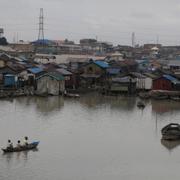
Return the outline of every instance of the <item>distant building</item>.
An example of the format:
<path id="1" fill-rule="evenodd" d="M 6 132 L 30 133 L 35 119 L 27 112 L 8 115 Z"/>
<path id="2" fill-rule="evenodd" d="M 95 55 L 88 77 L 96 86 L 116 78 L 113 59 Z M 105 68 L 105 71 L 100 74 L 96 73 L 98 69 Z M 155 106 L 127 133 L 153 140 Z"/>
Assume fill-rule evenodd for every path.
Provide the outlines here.
<path id="1" fill-rule="evenodd" d="M 143 48 L 144 46 L 144 49 L 151 49 L 155 47 L 159 49 L 163 46 L 160 44 L 144 44 Z"/>
<path id="2" fill-rule="evenodd" d="M 124 55 L 122 53 L 116 52 L 114 53 L 113 53 L 107 56 L 106 59 L 108 61 L 120 61 L 124 60 Z"/>
<path id="3" fill-rule="evenodd" d="M 97 43 L 97 40 L 95 39 L 81 39 L 80 42 L 81 45 L 89 45 Z"/>
<path id="4" fill-rule="evenodd" d="M 94 39 L 81 39 L 80 41 L 80 45 L 82 49 L 82 52 L 88 54 L 104 54 L 110 52 L 112 52 L 113 48 L 113 45 L 111 43 L 107 42 L 101 42 Z"/>

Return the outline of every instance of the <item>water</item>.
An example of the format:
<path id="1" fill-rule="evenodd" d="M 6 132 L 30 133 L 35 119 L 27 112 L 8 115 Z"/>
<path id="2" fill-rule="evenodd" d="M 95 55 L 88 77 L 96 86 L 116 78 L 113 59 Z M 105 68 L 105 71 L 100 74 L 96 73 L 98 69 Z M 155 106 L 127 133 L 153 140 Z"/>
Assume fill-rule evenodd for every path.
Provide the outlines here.
<path id="1" fill-rule="evenodd" d="M 136 105 L 138 98 L 116 97 L 105 97 L 95 94 L 85 95 L 79 99 L 64 99 L 61 97 L 53 97 L 43 98 L 31 97 L 19 98 L 12 100 L 0 100 L 0 147 L 5 146 L 10 137 L 14 143 L 25 136 L 29 136 L 30 140 L 40 140 L 38 151 L 32 151 L 7 154 L 0 153 L 0 180 L 47 180 L 51 179 L 56 180 L 115 180 L 119 179 L 128 180 L 167 180 L 171 179 L 175 180 L 179 180 L 180 152 L 180 142 L 171 143 L 161 142 L 161 135 L 160 131 L 162 127 L 171 122 L 175 122 L 180 123 L 180 102 L 170 101 L 146 101 L 146 106 L 144 110 L 138 109 Z"/>

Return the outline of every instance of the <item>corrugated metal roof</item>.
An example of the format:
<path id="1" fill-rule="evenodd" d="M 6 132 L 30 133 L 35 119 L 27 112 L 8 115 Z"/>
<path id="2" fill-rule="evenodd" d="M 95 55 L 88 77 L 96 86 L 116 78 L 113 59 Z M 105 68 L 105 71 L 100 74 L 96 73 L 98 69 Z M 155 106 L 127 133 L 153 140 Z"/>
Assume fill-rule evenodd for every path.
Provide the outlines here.
<path id="1" fill-rule="evenodd" d="M 68 71 L 67 70 L 62 68 L 59 68 L 55 70 L 57 71 L 63 75 L 72 75 L 72 73 Z"/>
<path id="2" fill-rule="evenodd" d="M 134 60 L 139 64 L 148 64 L 150 62 L 147 60 Z"/>
<path id="3" fill-rule="evenodd" d="M 65 80 L 64 79 L 64 77 L 59 73 L 54 72 L 51 72 L 44 74 L 36 78 L 37 80 L 45 76 L 49 76 L 59 81 Z"/>
<path id="4" fill-rule="evenodd" d="M 64 80 L 64 78 L 60 73 L 54 72 L 49 72 L 48 75 L 56 79 L 57 80 Z"/>
<path id="5" fill-rule="evenodd" d="M 27 70 L 34 74 L 37 74 L 43 71 L 43 69 L 39 67 L 32 67 L 34 68 L 30 68 Z"/>
<path id="6" fill-rule="evenodd" d="M 67 65 L 63 64 L 61 64 L 58 65 L 60 68 L 67 69 Z"/>
<path id="7" fill-rule="evenodd" d="M 94 63 L 102 68 L 108 68 L 109 66 L 109 64 L 107 62 L 103 61 L 102 61 L 96 60 L 98 61 L 94 61 Z"/>
<path id="8" fill-rule="evenodd" d="M 35 41 L 31 42 L 34 44 L 53 44 L 53 41 L 46 39 L 40 39 Z"/>
<path id="9" fill-rule="evenodd" d="M 172 60 L 168 62 L 168 66 L 180 66 L 180 60 Z"/>
<path id="10" fill-rule="evenodd" d="M 164 78 L 168 79 L 168 80 L 173 82 L 174 83 L 180 83 L 180 81 L 174 77 L 169 75 L 163 75 Z"/>
<path id="11" fill-rule="evenodd" d="M 80 76 L 84 78 L 100 78 L 100 75 L 92 74 L 81 74 Z"/>
<path id="12" fill-rule="evenodd" d="M 121 69 L 119 68 L 108 68 L 107 71 L 107 73 L 114 75 L 120 74 L 119 73 Z"/>
<path id="13" fill-rule="evenodd" d="M 145 78 L 146 76 L 140 73 L 136 72 L 133 72 L 129 73 L 133 76 L 135 76 L 137 78 Z"/>
<path id="14" fill-rule="evenodd" d="M 136 81 L 137 80 L 130 78 L 132 77 L 127 76 L 125 77 L 119 78 L 121 77 L 112 78 L 112 82 L 125 83 L 131 83 L 129 82 L 135 83 Z"/>
<path id="15" fill-rule="evenodd" d="M 144 73 L 144 75 L 153 79 L 156 79 L 160 77 L 159 75 L 156 75 L 152 73 Z"/>
<path id="16" fill-rule="evenodd" d="M 8 74 L 4 75 L 4 77 L 14 77 L 16 75 L 12 74 Z"/>

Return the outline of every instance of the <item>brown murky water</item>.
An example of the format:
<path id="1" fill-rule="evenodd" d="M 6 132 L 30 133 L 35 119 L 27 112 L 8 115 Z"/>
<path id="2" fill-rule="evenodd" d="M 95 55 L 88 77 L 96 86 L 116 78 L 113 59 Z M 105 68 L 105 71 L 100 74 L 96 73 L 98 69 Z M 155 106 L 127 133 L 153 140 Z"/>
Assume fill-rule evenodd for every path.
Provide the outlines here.
<path id="1" fill-rule="evenodd" d="M 167 180 L 171 179 L 175 180 L 179 180 L 180 154 L 180 142 L 176 142 L 170 143 L 161 141 L 161 136 L 160 131 L 163 126 L 171 122 L 175 122 L 180 123 L 180 102 L 170 101 L 147 101 L 145 109 L 141 110 L 137 108 L 136 104 L 138 100 L 137 98 L 118 97 L 105 97 L 94 94 L 90 94 L 84 96 L 79 99 L 64 99 L 60 97 L 39 98 L 35 97 L 28 98 L 19 98 L 12 100 L 0 100 L 0 147 L 5 146 L 9 137 L 15 142 L 26 135 L 32 140 L 40 140 L 39 151 L 32 151 L 8 154 L 0 153 L 0 180 L 60 180 L 115 180 L 119 179 L 128 180 Z"/>

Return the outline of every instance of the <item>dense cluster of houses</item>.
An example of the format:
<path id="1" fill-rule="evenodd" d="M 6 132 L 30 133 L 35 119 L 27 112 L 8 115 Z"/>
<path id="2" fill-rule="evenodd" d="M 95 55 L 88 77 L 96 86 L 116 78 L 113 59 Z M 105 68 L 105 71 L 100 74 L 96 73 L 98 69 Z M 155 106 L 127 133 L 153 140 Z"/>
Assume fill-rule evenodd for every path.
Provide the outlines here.
<path id="1" fill-rule="evenodd" d="M 109 56 L 99 59 L 86 58 L 81 61 L 78 59 L 72 59 L 68 62 L 62 63 L 54 61 L 43 63 L 39 62 L 35 59 L 18 58 L 1 52 L 0 57 L 0 87 L 1 93 L 9 91 L 15 91 L 19 90 L 27 95 L 63 95 L 71 91 L 78 92 L 85 91 L 92 91 L 96 90 L 104 94 L 136 94 L 142 91 L 160 90 L 171 91 L 180 91 L 180 61 L 178 60 L 137 60 L 132 60 L 124 58 L 118 58 L 114 55 L 110 57 Z"/>
<path id="2" fill-rule="evenodd" d="M 50 66 L 46 65 L 42 66 L 39 64 L 35 62 L 20 58 L 13 57 L 6 54 L 1 54 L 0 57 L 0 82 L 1 92 L 4 92 L 15 89 L 13 90 L 21 89 L 25 91 L 30 94 L 37 94 L 42 95 L 46 94 L 59 95 L 60 93 L 64 93 L 65 89 L 65 85 L 66 77 L 62 74 L 67 72 L 66 71 L 62 73 L 62 71 L 60 74 L 61 68 L 55 65 Z M 71 74 L 72 73 L 68 72 L 67 73 L 71 75 Z"/>

